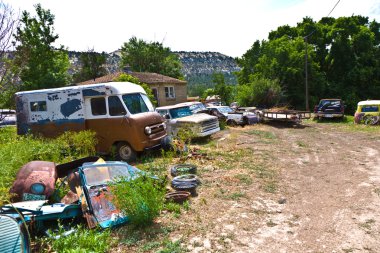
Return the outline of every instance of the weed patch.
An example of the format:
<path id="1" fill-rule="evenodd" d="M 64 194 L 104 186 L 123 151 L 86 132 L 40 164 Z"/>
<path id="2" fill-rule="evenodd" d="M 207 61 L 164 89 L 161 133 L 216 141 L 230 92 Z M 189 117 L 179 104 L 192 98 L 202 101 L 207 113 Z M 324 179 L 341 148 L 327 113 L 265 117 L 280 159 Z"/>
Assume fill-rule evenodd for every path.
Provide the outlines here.
<path id="1" fill-rule="evenodd" d="M 88 131 L 78 132 L 80 133 L 67 132 L 56 139 L 47 139 L 28 135 L 26 136 L 17 136 L 15 128 L 0 128 L 0 159 L 1 163 L 0 170 L 0 205 L 9 202 L 9 195 L 8 191 L 12 184 L 19 169 L 28 162 L 35 160 L 51 161 L 58 164 L 91 155 L 95 155 L 95 133 Z"/>
<path id="2" fill-rule="evenodd" d="M 164 190 L 160 184 L 159 186 L 158 180 L 145 176 L 139 176 L 141 177 L 128 181 L 123 181 L 110 185 L 111 191 L 115 198 L 115 205 L 130 219 L 130 223 L 138 227 L 143 227 L 152 224 L 154 218 L 158 217 L 163 207 L 164 201 Z"/>
<path id="3" fill-rule="evenodd" d="M 65 253 L 78 252 L 89 252 L 100 253 L 107 252 L 112 246 L 114 242 L 110 236 L 110 231 L 108 230 L 102 231 L 95 229 L 90 230 L 81 226 L 78 226 L 75 232 L 69 235 L 64 235 L 64 231 L 62 227 L 60 227 L 58 232 L 53 234 L 53 236 L 59 236 L 59 239 L 47 238 L 40 239 L 40 251 L 45 252 L 61 252 Z"/>

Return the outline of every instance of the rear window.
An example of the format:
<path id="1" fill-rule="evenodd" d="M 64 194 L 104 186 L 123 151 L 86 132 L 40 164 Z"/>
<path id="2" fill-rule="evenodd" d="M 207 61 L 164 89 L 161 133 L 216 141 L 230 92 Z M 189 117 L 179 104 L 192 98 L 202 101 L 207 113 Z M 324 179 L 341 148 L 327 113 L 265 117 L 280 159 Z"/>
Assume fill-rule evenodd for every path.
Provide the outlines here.
<path id="1" fill-rule="evenodd" d="M 362 106 L 362 110 L 360 111 L 365 112 L 377 112 L 379 111 L 379 107 L 374 105 L 375 106 L 368 105 L 364 105 L 366 106 Z"/>
<path id="2" fill-rule="evenodd" d="M 324 100 L 320 101 L 319 107 L 320 106 L 340 106 L 341 104 L 341 100 Z"/>

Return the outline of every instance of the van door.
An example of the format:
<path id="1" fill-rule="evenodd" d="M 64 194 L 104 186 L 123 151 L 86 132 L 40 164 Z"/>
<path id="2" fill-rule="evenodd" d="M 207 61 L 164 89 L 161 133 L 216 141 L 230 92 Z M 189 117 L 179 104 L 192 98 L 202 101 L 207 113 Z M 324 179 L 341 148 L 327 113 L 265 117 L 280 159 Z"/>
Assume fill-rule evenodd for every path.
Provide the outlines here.
<path id="1" fill-rule="evenodd" d="M 113 144 L 118 141 L 127 140 L 130 133 L 130 127 L 128 123 L 128 118 L 126 118 L 126 110 L 123 105 L 119 97 L 115 95 L 116 96 L 102 97 L 95 97 L 85 98 L 86 110 L 86 129 L 88 129 L 96 132 L 97 138 L 98 139 L 97 150 L 101 153 L 109 153 Z"/>

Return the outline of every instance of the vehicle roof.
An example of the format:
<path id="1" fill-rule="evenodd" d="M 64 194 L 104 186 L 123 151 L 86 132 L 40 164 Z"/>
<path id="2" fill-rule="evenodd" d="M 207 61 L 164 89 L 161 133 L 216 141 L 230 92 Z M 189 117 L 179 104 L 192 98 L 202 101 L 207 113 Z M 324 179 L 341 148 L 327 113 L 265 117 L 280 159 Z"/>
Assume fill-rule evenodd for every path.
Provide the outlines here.
<path id="1" fill-rule="evenodd" d="M 195 102 L 187 102 L 179 103 L 176 105 L 188 106 L 196 104 L 202 104 L 204 103 L 197 101 L 193 101 Z"/>
<path id="2" fill-rule="evenodd" d="M 11 112 L 16 113 L 16 111 L 12 109 L 0 109 L 0 113 L 3 112 Z"/>
<path id="3" fill-rule="evenodd" d="M 51 92 L 68 91 L 66 90 L 76 91 L 92 89 L 99 89 L 103 88 L 108 89 L 112 91 L 112 94 L 117 94 L 138 93 L 142 93 L 146 94 L 145 90 L 139 85 L 129 82 L 110 82 L 106 83 L 102 83 L 87 85 L 70 86 L 58 88 L 45 89 L 26 91 L 17 92 L 16 95 L 31 94 L 42 93 Z"/>
<path id="4" fill-rule="evenodd" d="M 229 106 L 207 106 L 207 108 L 216 108 L 217 109 L 217 108 L 230 108 Z M 231 109 L 233 109 L 231 108 Z"/>
<path id="5" fill-rule="evenodd" d="M 167 106 L 157 107 L 156 110 L 166 110 L 176 108 L 184 107 L 188 107 L 191 105 L 185 105 L 181 103 L 182 104 L 169 105 Z"/>
<path id="6" fill-rule="evenodd" d="M 380 105 L 380 100 L 368 100 L 364 101 L 360 101 L 358 104 L 359 105 Z"/>
<path id="7" fill-rule="evenodd" d="M 327 99 L 321 99 L 321 101 L 328 100 L 340 101 L 342 99 L 333 98 L 329 98 L 331 99 L 325 98 Z"/>

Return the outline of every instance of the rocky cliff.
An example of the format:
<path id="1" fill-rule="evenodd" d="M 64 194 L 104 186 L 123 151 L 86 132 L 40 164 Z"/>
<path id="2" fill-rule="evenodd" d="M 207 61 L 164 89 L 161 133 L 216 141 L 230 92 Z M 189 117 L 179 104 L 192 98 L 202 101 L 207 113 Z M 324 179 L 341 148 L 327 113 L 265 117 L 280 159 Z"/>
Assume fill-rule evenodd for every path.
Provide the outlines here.
<path id="1" fill-rule="evenodd" d="M 183 65 L 183 69 L 182 71 L 189 86 L 198 85 L 212 86 L 212 73 L 224 73 L 226 83 L 231 84 L 236 84 L 236 78 L 233 73 L 240 70 L 236 63 L 234 58 L 222 54 L 217 52 L 192 52 L 178 51 L 180 52 L 175 52 L 178 56 Z M 106 67 L 109 73 L 112 73 L 119 70 L 120 55 L 121 57 L 119 50 L 108 54 Z M 81 52 L 76 52 L 70 51 L 69 54 L 71 65 L 70 74 L 76 72 L 80 66 L 79 59 Z"/>

